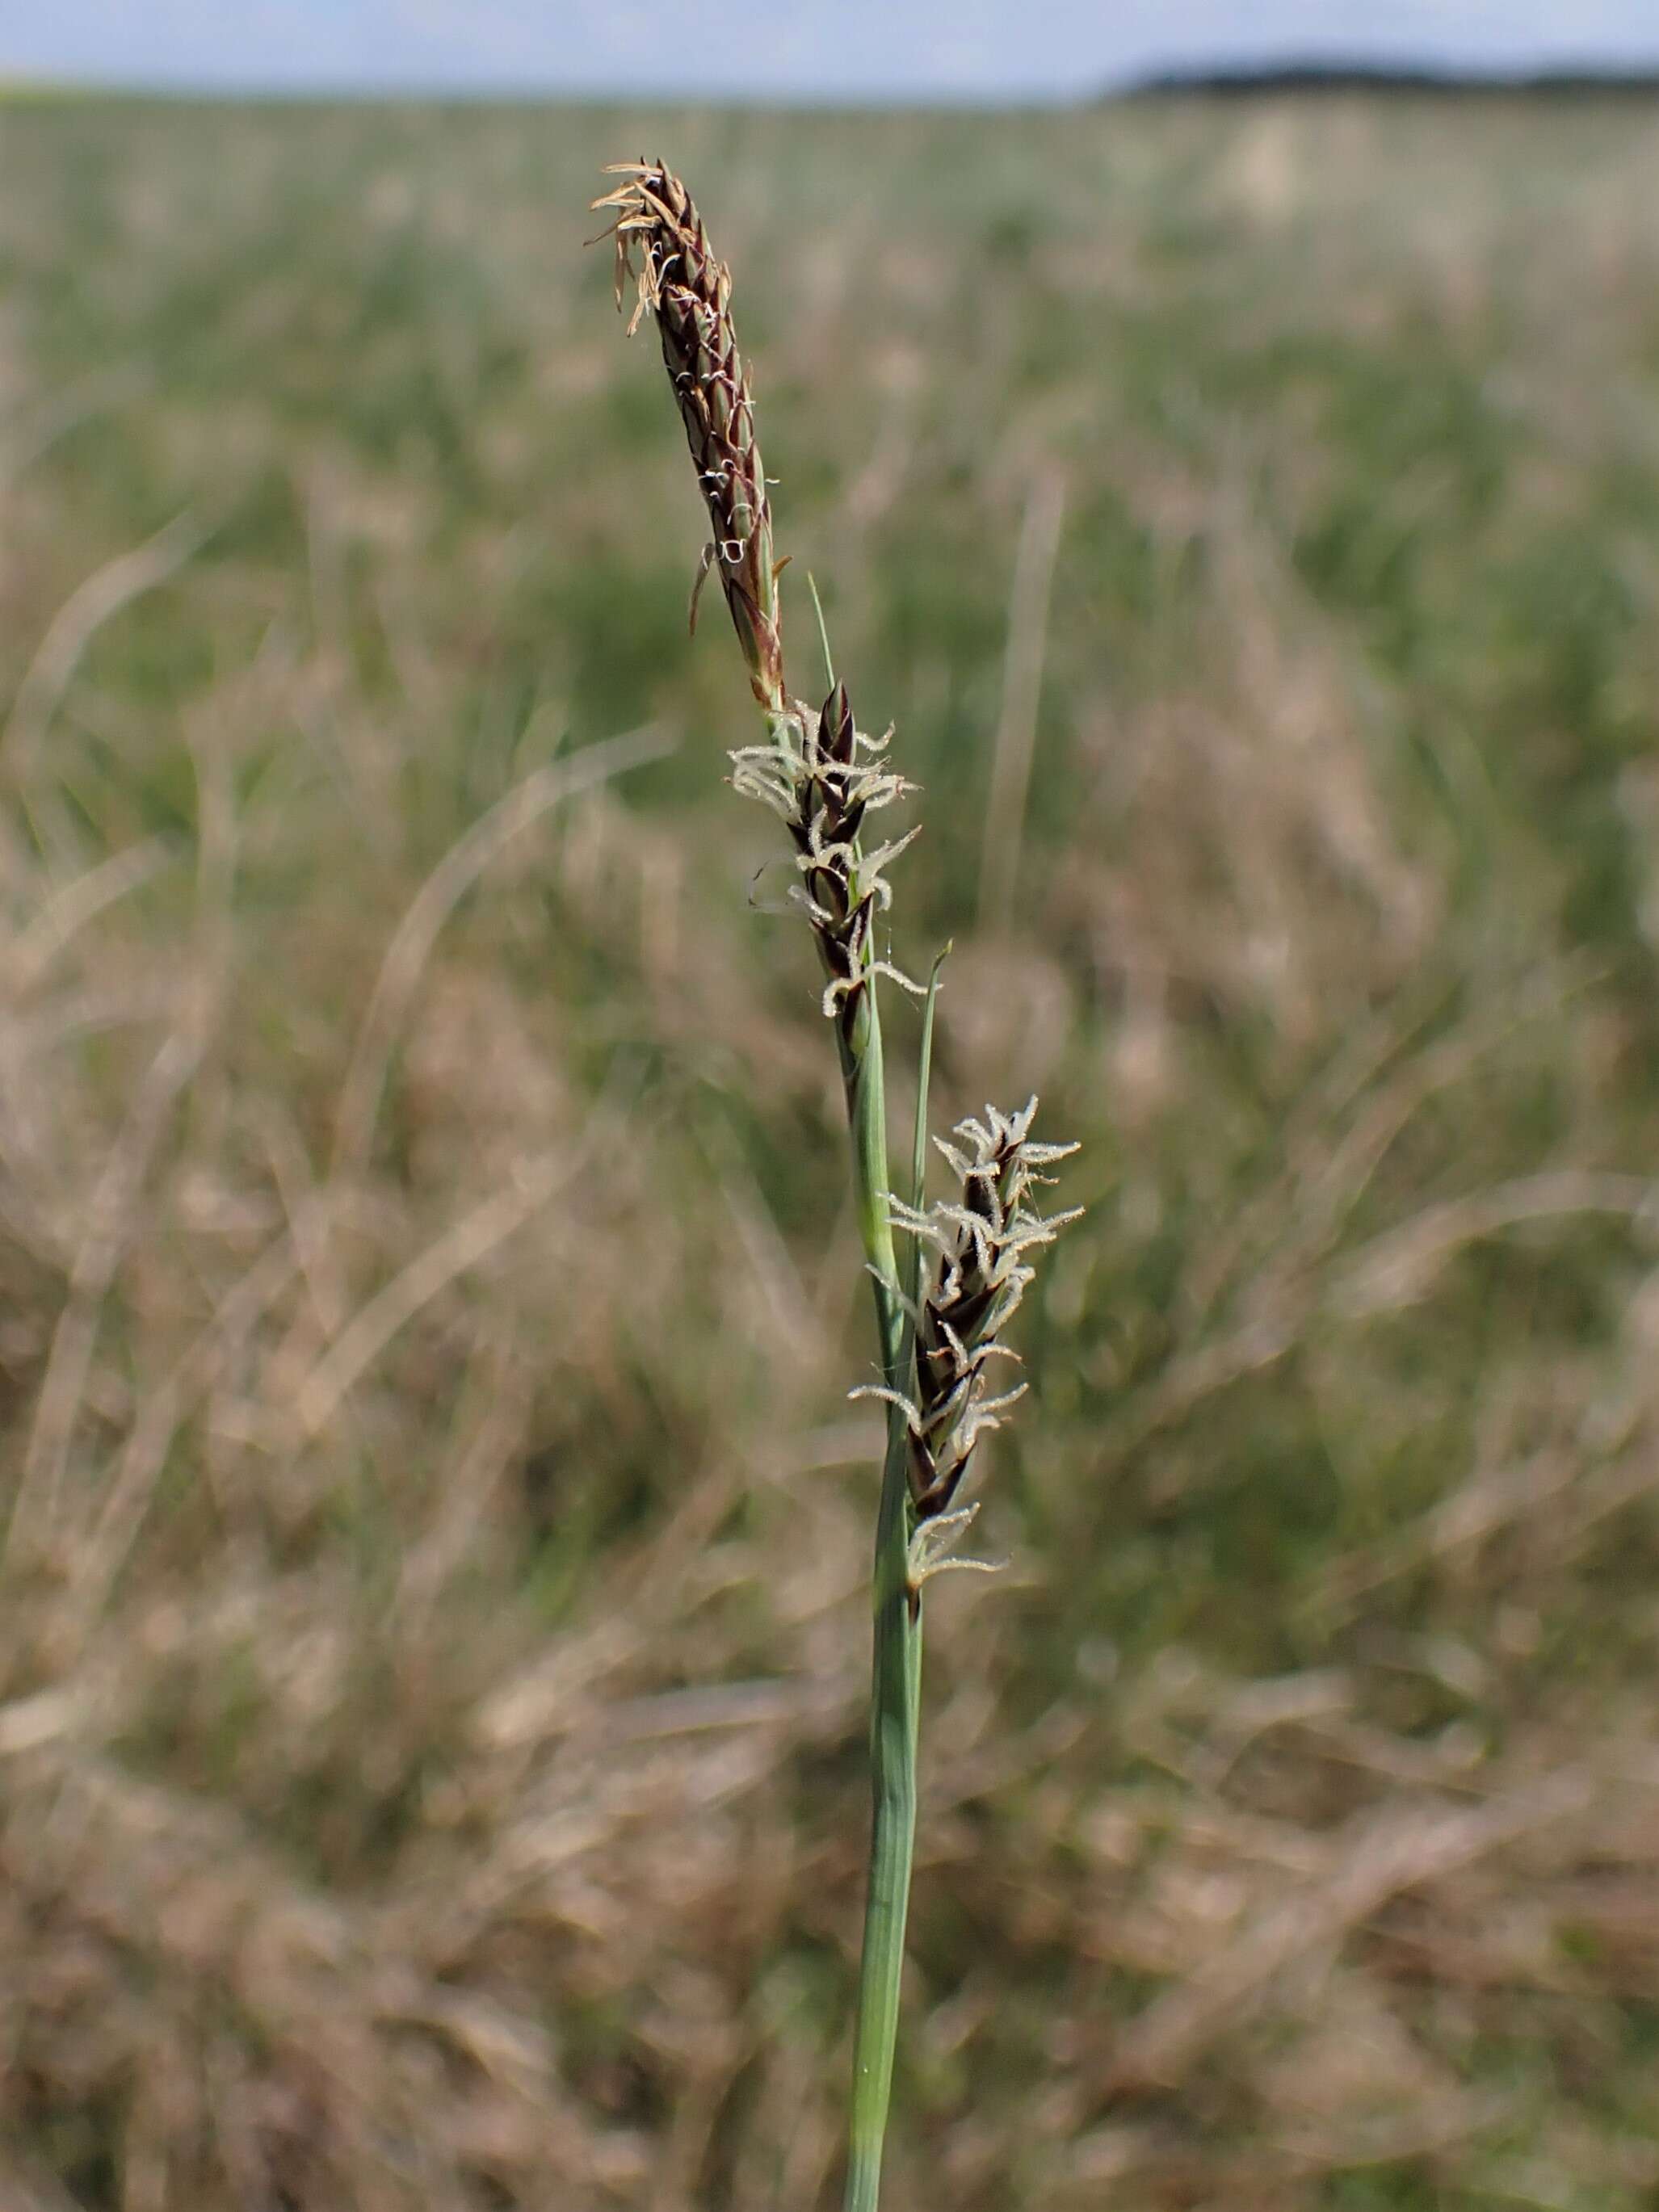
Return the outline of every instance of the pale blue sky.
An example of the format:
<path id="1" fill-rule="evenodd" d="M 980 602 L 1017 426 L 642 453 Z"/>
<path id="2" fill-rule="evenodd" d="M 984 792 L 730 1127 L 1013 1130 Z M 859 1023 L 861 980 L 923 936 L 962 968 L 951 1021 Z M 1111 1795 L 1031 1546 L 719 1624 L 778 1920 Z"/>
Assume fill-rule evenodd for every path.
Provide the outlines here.
<path id="1" fill-rule="evenodd" d="M 658 0 L 0 0 L 0 76 L 181 88 L 272 89 L 386 89 L 893 99 L 1066 98 L 1157 68 L 1210 62 L 1243 63 L 1319 55 L 1526 68 L 1552 62 L 1659 66 L 1659 0 L 705 0 L 669 9 Z M 696 28 L 665 45 L 664 21 Z"/>

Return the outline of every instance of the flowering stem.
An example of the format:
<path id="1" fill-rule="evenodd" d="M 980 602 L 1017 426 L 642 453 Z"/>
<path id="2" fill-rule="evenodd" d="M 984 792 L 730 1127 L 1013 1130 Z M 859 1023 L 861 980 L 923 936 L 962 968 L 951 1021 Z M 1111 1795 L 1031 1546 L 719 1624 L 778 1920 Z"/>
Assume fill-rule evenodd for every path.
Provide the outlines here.
<path id="1" fill-rule="evenodd" d="M 866 816 L 890 805 L 909 787 L 885 765 L 887 741 L 859 731 L 824 643 L 830 694 L 820 711 L 788 700 L 770 514 L 748 380 L 731 315 L 731 283 L 684 184 L 658 161 L 616 164 L 626 182 L 593 204 L 611 211 L 619 302 L 631 277 L 639 295 L 630 329 L 653 312 L 712 532 L 699 578 L 717 573 L 769 740 L 732 753 L 734 787 L 777 811 L 788 830 L 826 980 L 823 1009 L 833 1019 L 848 1116 L 855 1207 L 875 1301 L 887 1426 L 874 1557 L 871 1864 L 858 1991 L 846 2212 L 876 2212 L 892 2080 L 915 1823 L 922 1583 L 944 1566 L 986 1566 L 950 1555 L 976 1508 L 951 1510 L 977 1437 L 1020 1393 L 987 1395 L 986 1365 L 1031 1273 L 1023 1255 L 1072 1217 L 1042 1218 L 1028 1195 L 1042 1169 L 1073 1148 L 1028 1140 L 1034 1107 L 956 1125 L 967 1146 L 941 1146 L 960 1182 L 957 1200 L 923 1212 L 927 1101 L 939 961 L 926 994 L 910 1197 L 901 1201 L 890 1189 L 878 979 L 884 975 L 915 989 L 877 950 L 876 928 L 890 897 L 883 869 L 917 833 L 866 848 L 860 840 Z M 902 1286 L 894 1247 L 895 1223 L 913 1239 Z M 922 1243 L 938 1248 L 937 1273 L 923 1294 Z"/>
<path id="2" fill-rule="evenodd" d="M 874 1642 L 871 1736 L 872 1811 L 870 1870 L 859 1983 L 845 2212 L 876 2212 L 894 2063 L 916 1814 L 916 1766 L 922 1636 L 920 1595 L 908 1590 L 909 1498 L 907 1474 L 908 1442 L 902 1413 L 890 1407 L 878 1526 L 873 1578 Z"/>
<path id="3" fill-rule="evenodd" d="M 871 1734 L 872 1838 L 854 2044 L 845 2212 L 876 2212 L 894 2063 L 914 1849 L 922 1638 L 921 1592 L 910 1587 L 909 1557 L 913 1520 L 908 1478 L 909 1441 L 903 1411 L 890 1403 L 872 1578 L 874 1626 Z M 942 953 L 933 965 L 923 1018 L 913 1148 L 911 1205 L 920 1211 L 925 1177 L 927 1115 L 934 1016 Z M 921 1270 L 921 1239 L 913 1238 L 896 1373 L 908 1379 L 915 1358 L 915 1317 Z"/>
<path id="4" fill-rule="evenodd" d="M 890 1186 L 885 1121 L 884 1059 L 879 1015 L 872 983 L 862 991 L 851 1024 L 837 1026 L 852 1145 L 854 1197 L 861 1238 L 873 1284 L 884 1384 L 890 1389 L 901 1389 L 903 1316 L 890 1212 Z"/>

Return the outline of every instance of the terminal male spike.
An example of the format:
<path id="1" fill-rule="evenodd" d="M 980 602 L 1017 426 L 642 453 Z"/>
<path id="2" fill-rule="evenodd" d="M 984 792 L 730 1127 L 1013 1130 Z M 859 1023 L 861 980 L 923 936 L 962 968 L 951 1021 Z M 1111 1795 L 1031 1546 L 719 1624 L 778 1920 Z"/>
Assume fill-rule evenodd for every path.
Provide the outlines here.
<path id="1" fill-rule="evenodd" d="M 615 213 L 607 235 L 615 237 L 618 306 L 629 280 L 638 289 L 629 333 L 648 309 L 657 319 L 662 351 L 708 514 L 713 538 L 704 554 L 697 589 L 711 568 L 718 574 L 757 700 L 773 715 L 786 711 L 777 576 L 766 478 L 756 437 L 748 368 L 739 352 L 732 314 L 730 270 L 714 257 L 702 219 L 683 182 L 659 161 L 643 160 L 608 167 L 626 181 L 592 205 Z"/>

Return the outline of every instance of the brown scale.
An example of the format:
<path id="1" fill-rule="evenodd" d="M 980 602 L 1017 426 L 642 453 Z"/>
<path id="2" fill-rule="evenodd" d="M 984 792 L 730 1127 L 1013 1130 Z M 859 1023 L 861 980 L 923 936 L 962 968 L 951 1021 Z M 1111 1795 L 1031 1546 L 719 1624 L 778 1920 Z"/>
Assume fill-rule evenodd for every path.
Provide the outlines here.
<path id="1" fill-rule="evenodd" d="M 974 1447 L 972 1432 L 962 1449 L 960 1423 L 978 1395 L 978 1379 L 995 1353 L 1000 1306 L 1008 1285 L 1007 1269 L 1016 1256 L 1007 1231 L 1014 1225 L 1019 1190 L 1025 1180 L 1020 1142 L 1010 1139 L 965 1179 L 961 1194 L 963 1209 L 983 1224 L 982 1238 L 963 1230 L 953 1251 L 943 1255 L 917 1318 L 915 1372 L 918 1430 L 911 1437 L 910 1492 L 919 1518 L 929 1519 L 947 1510 L 966 1473 Z"/>
<path id="2" fill-rule="evenodd" d="M 730 272 L 713 255 L 702 221 L 684 184 L 659 162 L 612 165 L 629 181 L 593 204 L 595 209 L 614 209 L 618 304 L 628 277 L 635 278 L 639 295 L 629 332 L 648 307 L 657 317 L 663 354 L 714 532 L 697 585 L 711 567 L 717 571 L 758 701 L 775 714 L 787 708 L 782 658 L 770 511 L 763 460 L 756 441 L 747 368 L 739 352 L 731 312 Z"/>
<path id="3" fill-rule="evenodd" d="M 859 897 L 851 856 L 868 806 L 865 796 L 848 796 L 855 764 L 854 721 L 845 686 L 837 682 L 826 699 L 815 731 L 808 726 L 795 811 L 787 827 L 803 860 L 816 854 L 824 856 L 802 870 L 803 884 L 828 975 L 849 988 L 836 1000 L 836 1019 L 849 1036 L 858 1012 L 877 898 L 873 889 Z"/>

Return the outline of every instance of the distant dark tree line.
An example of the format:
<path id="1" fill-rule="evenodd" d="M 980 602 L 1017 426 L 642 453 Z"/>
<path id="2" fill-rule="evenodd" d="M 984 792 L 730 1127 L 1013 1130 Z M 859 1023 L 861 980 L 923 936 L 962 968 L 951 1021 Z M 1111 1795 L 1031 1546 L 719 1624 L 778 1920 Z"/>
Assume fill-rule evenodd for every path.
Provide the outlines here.
<path id="1" fill-rule="evenodd" d="M 1264 94 L 1294 95 L 1351 93 L 1460 97 L 1525 96 L 1566 99 L 1608 96 L 1648 98 L 1659 94 L 1659 70 L 1565 69 L 1523 73 L 1479 72 L 1430 67 L 1399 67 L 1350 61 L 1311 59 L 1241 69 L 1172 70 L 1139 79 L 1115 97 L 1146 98 L 1175 94 L 1229 97 Z"/>

